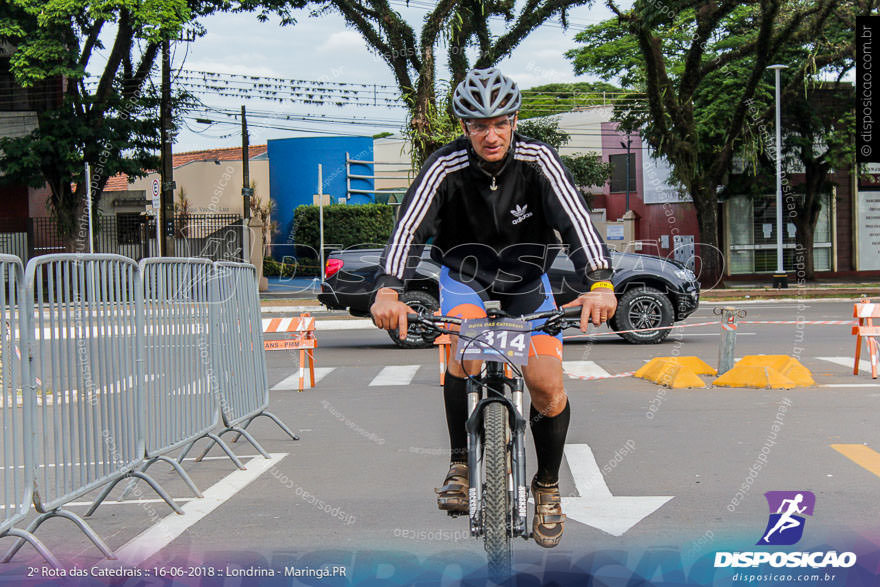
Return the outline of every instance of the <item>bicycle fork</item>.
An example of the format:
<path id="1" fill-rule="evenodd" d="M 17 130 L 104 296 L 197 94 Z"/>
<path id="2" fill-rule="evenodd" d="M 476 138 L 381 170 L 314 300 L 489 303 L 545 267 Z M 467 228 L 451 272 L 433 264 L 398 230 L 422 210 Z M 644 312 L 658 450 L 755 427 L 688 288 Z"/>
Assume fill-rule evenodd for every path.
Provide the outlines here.
<path id="1" fill-rule="evenodd" d="M 469 379 L 467 383 L 468 417 L 466 424 L 468 435 L 468 462 L 470 474 L 469 499 L 469 518 L 471 534 L 476 537 L 483 535 L 482 490 L 482 481 L 481 476 L 483 409 L 490 403 L 501 403 L 507 408 L 510 424 L 511 437 L 508 448 L 510 458 L 509 491 L 511 500 L 510 531 L 512 536 L 520 536 L 529 539 L 529 531 L 527 521 L 528 491 L 526 483 L 525 444 L 526 421 L 523 416 L 523 380 L 519 378 L 510 379 L 504 376 L 503 367 L 500 363 L 487 362 L 487 375 L 482 385 Z M 511 398 L 507 398 L 502 391 L 505 385 L 511 388 Z M 483 398 L 483 388 L 487 390 Z"/>

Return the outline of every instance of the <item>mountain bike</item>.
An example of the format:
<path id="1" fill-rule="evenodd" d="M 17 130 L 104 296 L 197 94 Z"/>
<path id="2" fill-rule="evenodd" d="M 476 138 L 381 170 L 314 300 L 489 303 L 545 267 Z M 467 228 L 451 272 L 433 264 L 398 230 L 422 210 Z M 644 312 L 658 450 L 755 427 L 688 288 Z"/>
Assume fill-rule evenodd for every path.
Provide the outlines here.
<path id="1" fill-rule="evenodd" d="M 424 314 L 408 314 L 409 322 L 422 328 L 427 339 L 445 333 L 459 336 L 460 356 L 465 360 L 470 359 L 468 349 L 475 346 L 476 352 L 469 353 L 483 358 L 484 366 L 478 375 L 469 374 L 467 383 L 468 415 L 467 419 L 469 480 L 468 511 L 471 536 L 482 537 L 487 554 L 489 575 L 492 580 L 503 581 L 509 576 L 511 568 L 510 544 L 513 537 L 531 538 L 531 528 L 527 520 L 529 486 L 526 481 L 525 436 L 527 422 L 523 415 L 523 392 L 524 382 L 521 369 L 512 358 L 517 358 L 524 364 L 527 360 L 530 332 L 541 331 L 554 335 L 568 327 L 579 325 L 580 307 L 540 312 L 513 318 L 500 310 L 497 303 L 486 302 L 487 318 L 470 320 Z M 547 319 L 541 327 L 529 327 L 529 321 Z M 450 330 L 442 325 L 462 325 L 460 333 Z M 460 512 L 448 512 L 450 516 L 457 517 Z M 506 374 L 505 364 L 513 376 Z"/>

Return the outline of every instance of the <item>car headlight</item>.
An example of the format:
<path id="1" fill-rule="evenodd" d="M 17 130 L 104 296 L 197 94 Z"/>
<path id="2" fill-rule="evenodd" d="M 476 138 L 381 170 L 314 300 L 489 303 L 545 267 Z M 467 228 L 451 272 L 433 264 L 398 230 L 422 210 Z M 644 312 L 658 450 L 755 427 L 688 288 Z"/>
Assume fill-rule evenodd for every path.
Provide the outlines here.
<path id="1" fill-rule="evenodd" d="M 685 268 L 683 269 L 678 269 L 674 270 L 674 274 L 679 278 L 686 281 L 696 281 L 696 275 L 689 269 Z"/>

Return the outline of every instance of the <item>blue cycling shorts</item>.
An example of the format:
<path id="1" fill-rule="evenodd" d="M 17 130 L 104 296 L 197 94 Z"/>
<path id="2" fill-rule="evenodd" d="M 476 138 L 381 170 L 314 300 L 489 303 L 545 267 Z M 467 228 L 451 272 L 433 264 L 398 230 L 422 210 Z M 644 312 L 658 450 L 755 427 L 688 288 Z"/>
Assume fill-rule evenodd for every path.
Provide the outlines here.
<path id="1" fill-rule="evenodd" d="M 500 301 L 502 310 L 514 316 L 556 309 L 556 305 L 547 275 L 543 273 L 539 283 L 527 284 L 515 291 L 502 294 L 494 292 L 475 281 L 466 281 L 457 276 L 453 276 L 449 268 L 443 266 L 440 273 L 439 286 L 441 313 L 446 316 L 470 319 L 486 317 L 485 302 L 494 299 Z M 531 339 L 529 356 L 551 356 L 562 360 L 562 334 L 550 335 L 540 331 L 531 332 Z M 532 328 L 539 328 L 547 319 L 529 321 Z"/>

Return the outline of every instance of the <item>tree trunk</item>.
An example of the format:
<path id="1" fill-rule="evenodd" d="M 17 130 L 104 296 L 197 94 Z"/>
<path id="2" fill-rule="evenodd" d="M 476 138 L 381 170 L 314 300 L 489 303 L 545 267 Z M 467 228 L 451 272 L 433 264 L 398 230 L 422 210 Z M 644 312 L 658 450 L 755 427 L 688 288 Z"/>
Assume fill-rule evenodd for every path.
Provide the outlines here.
<path id="1" fill-rule="evenodd" d="M 708 189 L 698 188 L 701 193 L 691 193 L 694 202 L 700 233 L 695 247 L 696 261 L 695 271 L 703 289 L 710 289 L 717 286 L 723 278 L 723 256 L 720 249 L 720 242 L 718 230 L 718 214 L 717 199 L 714 193 Z M 703 182 L 698 182 L 699 186 Z"/>
<path id="2" fill-rule="evenodd" d="M 798 207 L 797 212 L 792 219 L 796 227 L 796 279 L 801 280 L 814 280 L 814 263 L 813 246 L 815 230 L 821 208 L 820 195 L 822 187 L 826 180 L 830 168 L 829 164 L 817 161 L 811 157 L 804 157 L 805 172 L 804 195 L 804 200 L 802 205 Z"/>
<path id="3" fill-rule="evenodd" d="M 811 221 L 809 215 L 800 213 L 793 218 L 796 229 L 796 248 L 794 261 L 795 277 L 797 283 L 800 284 L 804 281 L 814 279 L 814 266 L 813 249 L 814 231 L 817 218 Z"/>
<path id="4" fill-rule="evenodd" d="M 411 138 L 415 168 L 420 168 L 430 156 L 435 151 L 445 144 L 441 130 L 437 128 L 439 113 L 433 110 L 434 106 L 432 102 L 424 101 L 419 101 L 415 106 L 410 122 L 412 133 Z"/>

